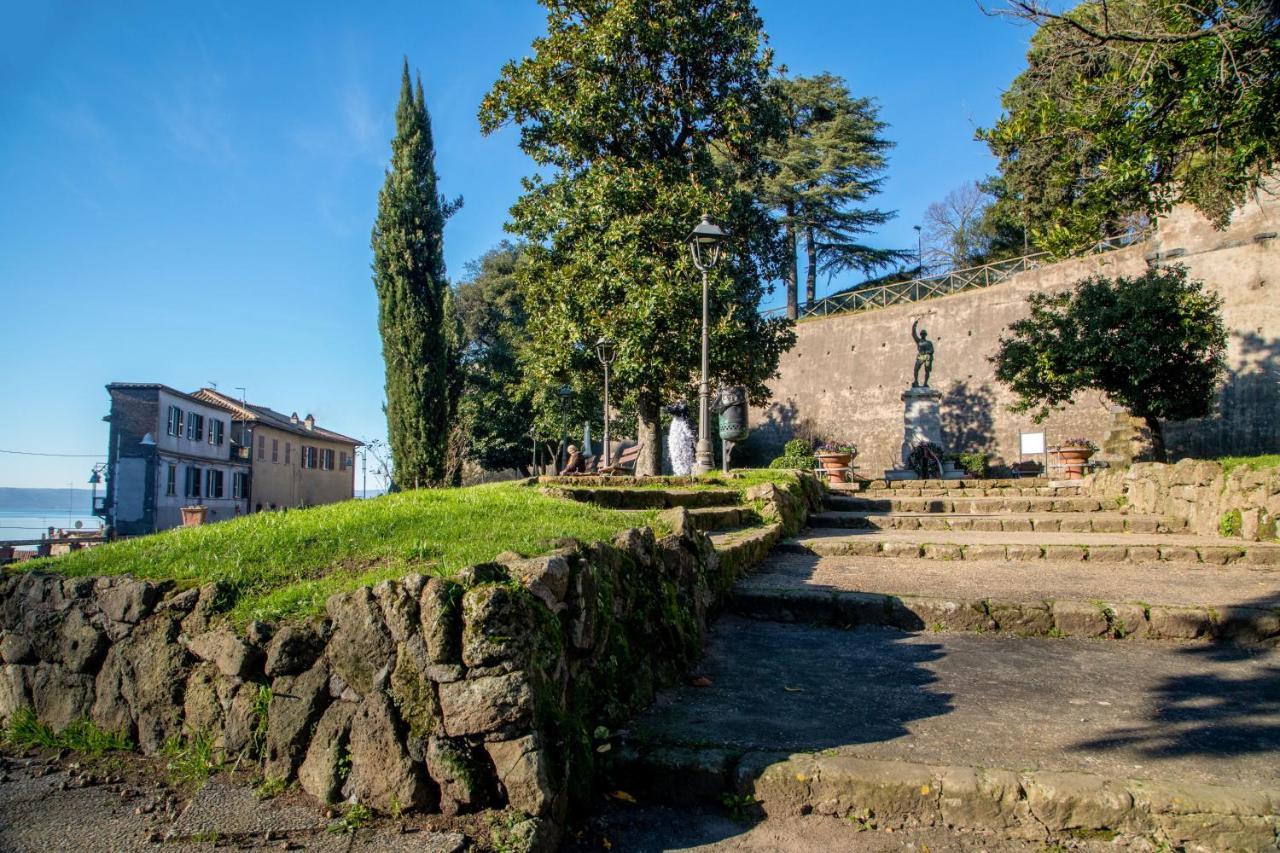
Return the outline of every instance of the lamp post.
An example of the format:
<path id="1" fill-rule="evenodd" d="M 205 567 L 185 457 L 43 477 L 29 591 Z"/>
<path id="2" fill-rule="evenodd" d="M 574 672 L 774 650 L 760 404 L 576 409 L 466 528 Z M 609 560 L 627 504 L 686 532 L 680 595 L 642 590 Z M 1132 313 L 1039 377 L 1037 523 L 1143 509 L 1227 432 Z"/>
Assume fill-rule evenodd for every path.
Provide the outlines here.
<path id="1" fill-rule="evenodd" d="M 924 273 L 922 253 L 922 226 L 916 225 L 912 227 L 917 233 L 918 250 L 917 253 L 917 277 L 923 277 Z"/>
<path id="2" fill-rule="evenodd" d="M 617 348 L 615 342 L 607 337 L 602 337 L 595 343 L 597 355 L 604 368 L 603 428 L 603 455 L 604 467 L 608 468 L 611 464 L 609 421 L 609 367 L 617 357 Z"/>
<path id="3" fill-rule="evenodd" d="M 560 449 L 557 455 L 557 469 L 555 473 L 559 474 L 568 459 L 564 454 L 567 447 L 566 433 L 567 429 L 567 413 L 569 401 L 573 393 L 571 386 L 564 384 L 555 391 L 559 399 L 561 418 L 561 426 Z"/>
<path id="4" fill-rule="evenodd" d="M 710 436 L 709 407 L 709 321 L 708 270 L 716 265 L 720 258 L 721 248 L 728 236 L 724 230 L 710 220 L 710 216 L 704 212 L 700 222 L 689 235 L 688 242 L 695 267 L 702 273 L 701 379 L 699 390 L 699 436 L 693 473 L 697 475 L 708 473 L 715 468 L 713 448 Z"/>

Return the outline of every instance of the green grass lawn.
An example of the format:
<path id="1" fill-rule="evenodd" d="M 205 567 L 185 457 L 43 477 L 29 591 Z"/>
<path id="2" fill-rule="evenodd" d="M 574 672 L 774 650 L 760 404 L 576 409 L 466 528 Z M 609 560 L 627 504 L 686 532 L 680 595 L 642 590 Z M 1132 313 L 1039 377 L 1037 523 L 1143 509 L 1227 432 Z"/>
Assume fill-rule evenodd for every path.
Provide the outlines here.
<path id="1" fill-rule="evenodd" d="M 656 524 L 657 511 L 618 511 L 543 496 L 535 488 L 514 484 L 493 484 L 466 488 L 420 490 L 299 510 L 259 513 L 206 526 L 180 529 L 126 540 L 56 558 L 22 563 L 22 570 L 54 571 L 73 576 L 129 574 L 141 578 L 176 581 L 187 586 L 216 581 L 225 585 L 234 601 L 229 617 L 239 625 L 253 619 L 274 621 L 318 615 L 331 594 L 415 572 L 447 576 L 466 566 L 484 562 L 507 550 L 531 557 L 549 551 L 565 536 L 590 542 L 607 538 L 628 527 Z"/>
<path id="2" fill-rule="evenodd" d="M 1236 456 L 1222 457 L 1215 460 L 1224 467 L 1225 473 L 1229 473 L 1236 468 L 1244 466 L 1254 470 L 1262 470 L 1280 467 L 1280 454 L 1264 454 L 1255 456 Z"/>

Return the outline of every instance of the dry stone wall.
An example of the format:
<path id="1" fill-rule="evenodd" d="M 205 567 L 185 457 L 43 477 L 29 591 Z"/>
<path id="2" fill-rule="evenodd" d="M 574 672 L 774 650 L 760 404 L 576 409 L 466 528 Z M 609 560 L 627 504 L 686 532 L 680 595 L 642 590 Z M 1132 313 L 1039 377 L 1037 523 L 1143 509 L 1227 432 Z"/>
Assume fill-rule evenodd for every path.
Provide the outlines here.
<path id="1" fill-rule="evenodd" d="M 1228 359 L 1230 371 L 1213 416 L 1202 420 L 1167 425 L 1166 436 L 1175 454 L 1205 457 L 1273 452 L 1280 446 L 1280 233 L 1280 198 L 1265 196 L 1239 210 L 1229 228 L 1220 232 L 1190 208 L 1179 208 L 1161 220 L 1150 240 L 1121 250 L 1045 265 L 990 287 L 899 306 L 801 321 L 796 327 L 797 345 L 782 357 L 768 406 L 753 413 L 752 421 L 760 426 L 750 443 L 763 462 L 780 454 L 783 442 L 795 436 L 856 442 L 861 452 L 856 462 L 864 475 L 876 476 L 896 462 L 903 436 L 903 392 L 910 384 L 916 348 L 910 336 L 911 318 L 919 316 L 937 348 L 932 385 L 944 394 L 941 405 L 943 433 L 947 451 L 985 450 L 1010 463 L 1019 460 L 1019 433 L 1045 431 L 1049 445 L 1079 435 L 1104 445 L 1116 418 L 1096 395 L 1085 395 L 1040 426 L 1008 409 L 1014 398 L 996 380 L 989 360 L 1004 329 L 1026 313 L 1026 299 L 1031 293 L 1061 291 L 1092 274 L 1140 275 L 1150 263 L 1180 263 L 1224 298 L 1224 318 L 1230 333 Z"/>
<path id="2" fill-rule="evenodd" d="M 208 737 L 222 753 L 258 762 L 268 779 L 293 780 L 320 801 L 352 800 L 385 812 L 420 810 L 456 814 L 487 807 L 511 809 L 524 815 L 514 834 L 527 849 L 553 849 L 572 800 L 590 795 L 613 731 L 683 673 L 700 652 L 709 613 L 762 551 L 718 554 L 681 507 L 665 518 L 673 534 L 657 539 L 650 528 L 626 530 L 609 542 L 583 544 L 570 540 L 550 555 L 529 559 L 508 553 L 447 580 L 416 574 L 330 597 L 324 617 L 304 624 L 228 626 L 222 617 L 226 596 L 214 585 L 191 589 L 127 577 L 72 578 L 36 573 L 8 574 L 0 586 L 0 721 L 26 707 L 56 730 L 86 717 L 103 728 L 126 732 L 144 753 L 157 753 L 172 738 Z M 821 489 L 809 476 L 803 488 L 759 487 L 751 496 L 776 533 L 799 529 Z"/>
<path id="3" fill-rule="evenodd" d="M 1128 467 L 1106 470 L 1094 476 L 1091 488 L 1094 494 L 1119 501 L 1135 513 L 1176 519 L 1190 533 L 1256 541 L 1274 540 L 1280 533 L 1280 469 L 1253 470 L 1243 465 L 1227 472 L 1221 464 L 1187 459 L 1174 464 L 1138 463 Z"/>

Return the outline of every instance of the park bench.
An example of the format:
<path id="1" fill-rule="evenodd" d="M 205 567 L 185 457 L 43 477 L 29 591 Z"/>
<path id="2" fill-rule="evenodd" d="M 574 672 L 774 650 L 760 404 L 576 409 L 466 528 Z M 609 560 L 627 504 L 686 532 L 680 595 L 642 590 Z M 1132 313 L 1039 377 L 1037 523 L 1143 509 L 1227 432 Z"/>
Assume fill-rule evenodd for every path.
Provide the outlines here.
<path id="1" fill-rule="evenodd" d="M 633 475 L 640 452 L 640 445 L 636 444 L 622 449 L 610 465 L 606 467 L 602 466 L 598 472 L 601 475 Z"/>

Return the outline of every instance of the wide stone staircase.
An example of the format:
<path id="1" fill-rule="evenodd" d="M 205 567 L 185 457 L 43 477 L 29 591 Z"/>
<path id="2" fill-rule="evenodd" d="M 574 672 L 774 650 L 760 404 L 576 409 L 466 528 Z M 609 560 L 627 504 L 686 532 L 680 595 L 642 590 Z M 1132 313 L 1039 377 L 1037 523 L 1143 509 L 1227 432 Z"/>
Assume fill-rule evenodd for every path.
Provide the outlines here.
<path id="1" fill-rule="evenodd" d="M 849 850 L 863 830 L 949 833 L 947 839 L 976 838 L 983 849 L 1056 849 L 1275 850 L 1280 799 L 1280 545 L 1191 536 L 1172 519 L 1134 514 L 1119 502 L 1092 497 L 1077 486 L 1028 480 L 873 483 L 832 491 L 802 534 L 780 543 L 754 574 L 739 581 L 711 635 L 698 679 L 665 693 L 626 733 L 617 752 L 617 786 L 652 807 L 667 832 L 699 808 L 726 808 L 755 821 L 828 820 L 849 828 Z M 732 547 L 745 519 L 706 507 L 699 518 L 718 547 Z M 738 829 L 683 839 L 728 850 Z"/>

